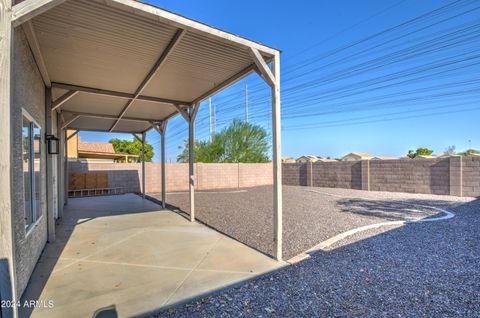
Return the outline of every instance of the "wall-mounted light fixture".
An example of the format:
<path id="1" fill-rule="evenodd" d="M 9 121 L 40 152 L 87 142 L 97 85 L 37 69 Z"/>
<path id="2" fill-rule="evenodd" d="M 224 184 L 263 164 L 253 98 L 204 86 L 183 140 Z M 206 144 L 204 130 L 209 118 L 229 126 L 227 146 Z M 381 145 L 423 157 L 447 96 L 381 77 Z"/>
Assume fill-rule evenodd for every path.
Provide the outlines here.
<path id="1" fill-rule="evenodd" d="M 45 137 L 45 141 L 47 145 L 47 148 L 48 154 L 59 154 L 59 138 L 55 137 L 54 135 L 46 134 Z"/>

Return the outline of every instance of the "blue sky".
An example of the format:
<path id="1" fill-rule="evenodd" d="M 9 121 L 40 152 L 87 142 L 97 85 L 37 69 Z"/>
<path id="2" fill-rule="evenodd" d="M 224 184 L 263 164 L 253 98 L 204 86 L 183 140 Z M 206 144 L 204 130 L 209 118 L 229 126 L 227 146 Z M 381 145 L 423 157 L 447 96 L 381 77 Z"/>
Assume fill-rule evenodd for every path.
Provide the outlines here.
<path id="1" fill-rule="evenodd" d="M 380 156 L 404 156 L 409 149 L 428 147 L 439 153 L 454 144 L 459 152 L 469 147 L 480 148 L 480 133 L 477 127 L 480 114 L 478 82 L 480 71 L 478 52 L 480 25 L 478 3 L 431 0 L 421 1 L 407 0 L 274 1 L 200 1 L 148 0 L 153 4 L 222 29 L 266 44 L 282 50 L 282 79 L 283 155 L 297 157 L 303 154 L 338 157 L 350 152 L 367 152 Z M 244 118 L 245 86 L 249 91 L 249 120 L 271 130 L 269 89 L 255 74 L 211 98 L 217 110 L 217 132 L 234 118 Z M 169 122 L 167 133 L 167 161 L 175 161 L 179 146 L 187 136 L 187 125 L 180 116 Z M 196 125 L 198 139 L 209 138 L 209 106 L 204 102 L 199 112 Z M 107 141 L 113 137 L 132 139 L 127 135 L 90 133 L 82 132 L 80 137 L 85 141 Z M 159 150 L 159 136 L 154 132 L 149 132 L 148 139 Z M 157 150 L 154 160 L 160 159 Z M 451 4 L 443 11 L 439 8 Z"/>

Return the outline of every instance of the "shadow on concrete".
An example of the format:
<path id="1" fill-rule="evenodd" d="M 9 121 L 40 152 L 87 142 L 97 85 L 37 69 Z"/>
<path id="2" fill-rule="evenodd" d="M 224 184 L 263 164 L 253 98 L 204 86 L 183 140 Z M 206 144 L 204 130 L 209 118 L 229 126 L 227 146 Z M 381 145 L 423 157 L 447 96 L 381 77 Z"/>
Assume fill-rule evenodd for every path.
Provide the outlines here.
<path id="1" fill-rule="evenodd" d="M 38 300 L 62 254 L 74 231 L 76 226 L 86 223 L 97 218 L 120 215 L 159 211 L 160 207 L 148 201 L 142 201 L 150 203 L 141 205 L 130 203 L 128 199 L 129 193 L 122 195 L 75 198 L 69 198 L 69 204 L 65 206 L 63 218 L 57 220 L 56 233 L 56 239 L 54 243 L 47 243 L 37 263 L 27 286 L 21 300 L 22 304 L 26 301 Z M 19 307 L 20 317 L 30 317 L 35 307 L 31 307 Z M 126 198 L 124 205 L 115 205 L 115 209 L 112 210 L 111 199 L 118 199 Z M 107 311 L 98 317 L 113 317 L 111 308 Z M 45 255 L 48 249 L 48 256 Z"/>

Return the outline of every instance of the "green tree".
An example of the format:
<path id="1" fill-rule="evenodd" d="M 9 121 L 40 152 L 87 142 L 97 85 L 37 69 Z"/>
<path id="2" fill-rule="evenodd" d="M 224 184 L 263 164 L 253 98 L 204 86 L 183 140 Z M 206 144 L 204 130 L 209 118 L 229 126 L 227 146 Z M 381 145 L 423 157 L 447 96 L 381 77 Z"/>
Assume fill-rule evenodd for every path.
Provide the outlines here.
<path id="1" fill-rule="evenodd" d="M 268 162 L 269 158 L 268 153 L 270 148 L 268 134 L 264 128 L 258 125 L 252 124 L 248 124 L 243 121 L 236 119 L 227 127 L 213 136 L 213 140 L 211 143 L 207 141 L 195 141 L 194 146 L 195 161 L 209 163 L 249 163 Z M 177 162 L 188 162 L 189 155 L 188 144 L 188 140 L 186 140 L 184 146 L 179 148 L 183 150 L 177 157 Z"/>
<path id="2" fill-rule="evenodd" d="M 469 149 L 464 152 L 460 154 L 463 156 L 470 156 L 478 154 L 480 154 L 477 150 L 473 149 Z"/>
<path id="3" fill-rule="evenodd" d="M 141 162 L 142 143 L 136 139 L 132 141 L 128 140 L 119 139 L 115 138 L 108 141 L 113 145 L 113 147 L 116 153 L 120 153 L 134 155 L 138 156 L 137 162 Z M 146 142 L 145 143 L 145 162 L 151 162 L 154 155 L 153 146 Z"/>
<path id="4" fill-rule="evenodd" d="M 456 146 L 454 145 L 450 145 L 452 146 L 447 147 L 445 151 L 447 154 L 451 155 L 455 155 L 456 153 Z"/>
<path id="5" fill-rule="evenodd" d="M 417 150 L 416 151 L 412 150 L 409 150 L 407 156 L 413 159 L 419 156 L 428 156 L 432 154 L 433 152 L 434 151 L 427 148 L 417 148 Z"/>

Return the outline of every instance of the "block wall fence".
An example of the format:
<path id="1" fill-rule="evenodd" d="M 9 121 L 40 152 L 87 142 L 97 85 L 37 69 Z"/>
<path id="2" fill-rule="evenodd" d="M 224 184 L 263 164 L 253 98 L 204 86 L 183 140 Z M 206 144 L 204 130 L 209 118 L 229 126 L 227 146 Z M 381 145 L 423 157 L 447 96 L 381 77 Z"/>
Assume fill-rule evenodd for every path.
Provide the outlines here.
<path id="1" fill-rule="evenodd" d="M 402 192 L 473 197 L 480 197 L 480 157 L 449 157 L 451 158 L 430 159 L 367 160 L 352 162 L 328 162 L 283 164 L 283 184 L 289 185 L 356 189 L 370 191 L 379 191 Z"/>
<path id="2" fill-rule="evenodd" d="M 196 184 L 198 190 L 225 189 L 233 189 L 266 185 L 271 185 L 273 181 L 273 168 L 271 163 L 248 164 L 239 163 L 212 164 L 204 163 L 195 163 Z M 89 163 L 78 161 L 69 161 L 69 173 L 106 172 L 108 176 L 108 181 L 109 187 L 114 188 L 123 187 L 126 192 L 140 192 L 142 183 L 141 163 Z M 180 163 L 166 164 L 166 190 L 169 192 L 188 191 L 189 187 L 188 182 L 188 164 Z M 161 183 L 161 165 L 158 163 L 146 163 L 146 192 L 159 192 L 162 190 Z"/>
<path id="3" fill-rule="evenodd" d="M 438 159 L 426 159 L 370 160 L 350 162 L 283 163 L 283 184 L 288 185 L 356 189 L 370 191 L 379 191 L 402 192 L 475 197 L 480 196 L 480 157 L 451 157 Z M 197 188 L 201 190 L 222 189 L 232 189 L 267 185 L 271 185 L 273 179 L 271 163 L 253 164 L 215 164 L 195 163 Z M 107 172 L 108 176 L 109 187 L 124 187 L 127 192 L 141 192 L 141 164 L 109 163 L 87 163 L 73 160 L 69 164 L 69 172 Z M 167 192 L 188 191 L 188 164 L 176 163 L 166 164 L 166 176 Z M 146 163 L 146 192 L 161 192 L 161 166 L 157 163 Z"/>

